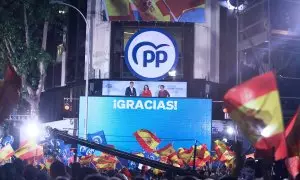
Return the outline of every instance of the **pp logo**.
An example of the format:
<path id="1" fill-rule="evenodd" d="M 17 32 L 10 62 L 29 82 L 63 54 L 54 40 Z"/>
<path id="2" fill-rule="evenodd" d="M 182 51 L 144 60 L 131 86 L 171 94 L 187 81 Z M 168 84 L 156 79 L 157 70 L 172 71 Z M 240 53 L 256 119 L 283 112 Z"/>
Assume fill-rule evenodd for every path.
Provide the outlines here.
<path id="1" fill-rule="evenodd" d="M 101 136 L 94 136 L 92 139 L 93 142 L 97 144 L 102 144 L 102 140 Z"/>
<path id="2" fill-rule="evenodd" d="M 164 78 L 171 70 L 175 69 L 178 61 L 178 51 L 177 45 L 174 39 L 166 32 L 160 29 L 143 29 L 134 34 L 129 40 L 126 46 L 125 51 L 125 61 L 130 71 L 136 76 L 141 79 L 146 80 L 159 80 Z"/>

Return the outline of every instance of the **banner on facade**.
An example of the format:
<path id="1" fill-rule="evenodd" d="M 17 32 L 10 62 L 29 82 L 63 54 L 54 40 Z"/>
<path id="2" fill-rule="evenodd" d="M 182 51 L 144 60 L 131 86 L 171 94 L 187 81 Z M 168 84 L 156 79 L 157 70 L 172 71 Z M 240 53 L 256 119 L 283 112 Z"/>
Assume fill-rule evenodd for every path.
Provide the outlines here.
<path id="1" fill-rule="evenodd" d="M 149 88 L 150 93 L 144 93 L 144 97 L 158 97 L 161 90 L 161 86 L 163 85 L 165 90 L 169 93 L 170 97 L 187 97 L 187 82 L 167 82 L 159 81 L 161 82 L 153 81 L 118 81 L 104 80 L 102 86 L 102 95 L 105 96 L 125 96 L 126 94 L 126 89 L 130 88 L 130 82 L 133 82 L 133 87 L 136 91 L 136 95 L 134 96 L 143 96 L 143 93 L 145 86 Z M 150 95 L 151 92 L 151 96 Z"/>
<path id="2" fill-rule="evenodd" d="M 109 21 L 154 21 L 177 22 L 189 22 L 204 23 L 205 19 L 205 0 L 105 0 L 106 12 Z"/>
<path id="3" fill-rule="evenodd" d="M 150 98 L 128 97 L 89 97 L 88 102 L 89 108 L 88 115 L 89 119 L 87 129 L 89 134 L 104 130 L 107 144 L 113 145 L 116 149 L 128 152 L 142 152 L 140 144 L 136 141 L 135 132 L 142 129 L 150 131 L 162 140 L 156 149 L 160 149 L 173 142 L 173 148 L 190 148 L 197 139 L 202 144 L 206 144 L 209 150 L 211 147 L 211 124 L 212 102 L 210 99 L 164 98 Z M 79 120 L 79 137 L 84 137 L 85 97 L 80 97 Z"/>

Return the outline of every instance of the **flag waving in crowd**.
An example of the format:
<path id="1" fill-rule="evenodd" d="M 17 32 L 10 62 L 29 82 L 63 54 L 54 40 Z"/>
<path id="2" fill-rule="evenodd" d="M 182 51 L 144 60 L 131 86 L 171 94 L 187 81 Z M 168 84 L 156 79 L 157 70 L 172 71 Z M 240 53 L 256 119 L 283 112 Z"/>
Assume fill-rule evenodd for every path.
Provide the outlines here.
<path id="1" fill-rule="evenodd" d="M 145 151 L 150 152 L 154 152 L 161 141 L 158 137 L 151 132 L 147 130 L 141 129 L 134 133 L 134 135 L 137 141 Z"/>
<path id="2" fill-rule="evenodd" d="M 224 98 L 227 108 L 231 118 L 236 121 L 240 128 L 252 143 L 256 149 L 267 150 L 275 148 L 274 156 L 276 160 L 284 159 L 287 154 L 284 133 L 284 128 L 280 102 L 275 75 L 271 72 L 259 76 L 229 90 L 226 94 Z"/>

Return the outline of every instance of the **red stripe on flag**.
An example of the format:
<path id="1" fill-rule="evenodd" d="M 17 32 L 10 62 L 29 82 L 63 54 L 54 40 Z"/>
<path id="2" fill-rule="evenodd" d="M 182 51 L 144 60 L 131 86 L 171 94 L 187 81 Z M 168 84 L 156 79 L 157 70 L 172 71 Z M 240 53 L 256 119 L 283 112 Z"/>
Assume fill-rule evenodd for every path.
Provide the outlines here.
<path id="1" fill-rule="evenodd" d="M 139 132 L 144 132 L 148 133 L 153 140 L 159 143 L 160 143 L 160 139 L 159 139 L 150 132 L 149 131 L 141 130 L 143 131 L 138 131 L 134 133 L 134 135 L 140 144 L 144 149 L 145 150 L 149 152 L 154 152 L 154 149 L 150 149 L 152 148 L 145 142 L 144 138 L 139 135 Z"/>
<path id="2" fill-rule="evenodd" d="M 168 144 L 168 145 L 158 150 L 157 153 L 161 153 L 167 150 L 172 147 L 172 144 Z"/>
<path id="3" fill-rule="evenodd" d="M 254 146 L 255 146 L 255 148 L 262 150 L 273 149 L 274 147 L 274 157 L 276 161 L 279 160 L 283 159 L 287 157 L 287 150 L 285 141 L 285 137 L 284 132 L 280 133 L 279 133 L 267 138 L 262 138 L 257 141 Z"/>
<path id="4" fill-rule="evenodd" d="M 226 103 L 229 113 L 231 112 L 238 107 L 242 106 L 242 105 L 247 103 L 250 101 L 254 100 L 259 97 L 267 94 L 278 89 L 277 88 L 276 78 L 273 72 L 269 72 L 260 76 L 255 77 L 250 80 L 245 82 L 238 86 L 231 89 L 225 94 L 224 99 Z"/>

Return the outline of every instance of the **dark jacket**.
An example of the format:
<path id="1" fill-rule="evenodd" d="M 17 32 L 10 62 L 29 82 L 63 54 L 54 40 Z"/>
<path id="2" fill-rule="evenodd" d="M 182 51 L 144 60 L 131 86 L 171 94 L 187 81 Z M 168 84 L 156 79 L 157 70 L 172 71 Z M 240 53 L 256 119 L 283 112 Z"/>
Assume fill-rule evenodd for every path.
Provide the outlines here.
<path id="1" fill-rule="evenodd" d="M 130 87 L 127 87 L 125 92 L 125 96 L 136 96 L 137 94 L 136 95 L 136 90 L 133 86 L 133 91 L 131 91 Z"/>

